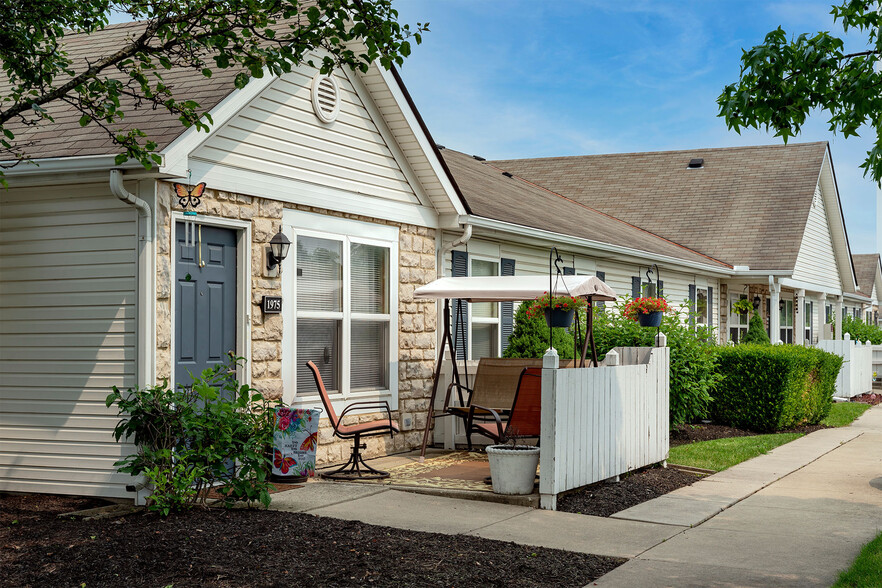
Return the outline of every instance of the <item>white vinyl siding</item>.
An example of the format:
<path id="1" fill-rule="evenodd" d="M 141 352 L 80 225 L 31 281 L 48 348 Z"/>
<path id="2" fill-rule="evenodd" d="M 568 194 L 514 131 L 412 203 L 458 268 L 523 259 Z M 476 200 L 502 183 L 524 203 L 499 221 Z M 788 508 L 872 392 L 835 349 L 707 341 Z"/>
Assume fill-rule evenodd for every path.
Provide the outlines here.
<path id="1" fill-rule="evenodd" d="M 0 221 L 0 428 L 0 490 L 47 492 L 131 498 L 124 488 L 132 477 L 115 473 L 114 462 L 132 452 L 132 446 L 117 443 L 110 434 L 118 419 L 115 410 L 107 408 L 103 402 L 114 384 L 124 389 L 135 385 L 136 261 L 136 212 L 118 200 L 102 185 L 14 188 L 0 191 L 3 212 Z"/>
<path id="2" fill-rule="evenodd" d="M 793 280 L 814 284 L 833 289 L 842 289 L 842 284 L 839 269 L 834 253 L 833 244 L 825 206 L 821 191 L 818 186 L 811 206 L 804 235 L 796 261 L 793 273 Z"/>
<path id="3" fill-rule="evenodd" d="M 248 193 L 244 186 L 223 186 L 232 177 L 247 178 L 247 172 L 256 173 L 284 192 L 270 195 L 275 198 L 422 225 L 418 219 L 437 214 L 430 208 L 428 197 L 422 202 L 416 192 L 421 189 L 416 178 L 395 155 L 400 153 L 383 121 L 371 117 L 370 96 L 360 96 L 347 75 L 339 70 L 333 74 L 339 86 L 340 112 L 334 123 L 322 123 L 314 112 L 309 91 L 313 73 L 305 66 L 276 80 L 227 123 L 216 130 L 192 155 L 195 168 L 213 185 Z"/>
<path id="4" fill-rule="evenodd" d="M 549 249 L 512 242 L 493 242 L 479 238 L 473 237 L 463 249 L 468 251 L 470 256 L 507 258 L 516 260 L 515 271 L 516 275 L 549 275 Z M 589 252 L 582 253 L 561 249 L 560 253 L 563 260 L 562 266 L 571 267 L 575 256 L 575 270 L 577 275 L 595 275 L 597 271 L 605 272 L 605 282 L 620 296 L 631 295 L 631 277 L 638 276 L 645 282 L 647 265 L 638 265 L 600 257 L 594 257 Z M 664 296 L 673 307 L 678 308 L 688 300 L 689 292 L 689 285 L 695 283 L 697 275 L 671 271 L 661 267 L 660 278 L 663 283 Z M 702 283 L 714 289 L 713 314 L 713 327 L 719 327 L 719 279 L 707 277 Z M 442 247 L 448 247 L 461 233 L 444 232 L 442 236 Z M 443 275 L 449 276 L 451 272 L 449 255 L 443 262 Z"/>

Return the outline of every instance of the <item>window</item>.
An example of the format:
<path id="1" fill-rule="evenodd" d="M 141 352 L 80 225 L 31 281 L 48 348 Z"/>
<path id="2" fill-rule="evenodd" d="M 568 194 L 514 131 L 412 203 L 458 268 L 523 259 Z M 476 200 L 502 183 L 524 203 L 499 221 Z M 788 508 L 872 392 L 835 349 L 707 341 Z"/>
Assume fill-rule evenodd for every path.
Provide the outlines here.
<path id="1" fill-rule="evenodd" d="M 814 309 L 814 304 L 811 300 L 804 303 L 805 319 L 804 321 L 805 325 L 805 338 L 804 340 L 806 344 L 813 344 L 813 331 Z"/>
<path id="2" fill-rule="evenodd" d="M 781 300 L 779 304 L 780 332 L 780 338 L 783 343 L 793 343 L 794 307 L 794 300 Z"/>
<path id="3" fill-rule="evenodd" d="M 484 357 L 499 357 L 499 328 L 500 320 L 499 303 L 493 302 L 470 303 L 470 333 L 468 337 L 470 358 L 475 360 Z M 471 257 L 470 276 L 499 276 L 499 262 Z"/>
<path id="4" fill-rule="evenodd" d="M 733 309 L 733 304 L 738 300 L 746 300 L 748 296 L 743 294 L 739 296 L 730 296 L 729 301 L 729 341 L 736 343 L 740 342 L 747 332 L 749 323 L 749 314 L 738 314 Z"/>
<path id="5" fill-rule="evenodd" d="M 325 385 L 334 399 L 392 397 L 390 404 L 397 405 L 397 371 L 393 370 L 397 349 L 397 289 L 398 228 L 389 227 L 286 210 L 285 225 L 294 235 L 293 255 L 289 254 L 282 271 L 285 320 L 283 375 L 286 393 L 293 388 L 296 400 L 311 401 L 317 397 L 314 380 L 305 363 L 312 360 L 318 367 Z"/>
<path id="6" fill-rule="evenodd" d="M 825 324 L 833 324 L 833 306 L 830 304 L 825 304 Z"/>
<path id="7" fill-rule="evenodd" d="M 708 325 L 708 313 L 709 309 L 707 289 L 702 288 L 697 290 L 696 294 L 695 315 L 696 325 Z"/>

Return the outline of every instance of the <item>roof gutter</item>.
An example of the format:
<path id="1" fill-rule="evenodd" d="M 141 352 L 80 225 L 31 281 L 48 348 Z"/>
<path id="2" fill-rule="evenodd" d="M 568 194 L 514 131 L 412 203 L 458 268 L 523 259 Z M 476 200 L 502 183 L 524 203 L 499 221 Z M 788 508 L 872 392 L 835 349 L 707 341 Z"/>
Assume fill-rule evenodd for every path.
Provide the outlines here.
<path id="1" fill-rule="evenodd" d="M 467 224 L 520 236 L 533 237 L 579 247 L 586 247 L 638 258 L 644 260 L 651 258 L 659 263 L 663 262 L 668 266 L 698 270 L 722 277 L 728 277 L 734 274 L 732 269 L 687 261 L 669 256 L 661 255 L 639 250 L 553 232 L 482 217 L 471 216 L 461 217 L 458 218 L 461 224 Z M 769 275 L 767 270 L 763 275 Z"/>

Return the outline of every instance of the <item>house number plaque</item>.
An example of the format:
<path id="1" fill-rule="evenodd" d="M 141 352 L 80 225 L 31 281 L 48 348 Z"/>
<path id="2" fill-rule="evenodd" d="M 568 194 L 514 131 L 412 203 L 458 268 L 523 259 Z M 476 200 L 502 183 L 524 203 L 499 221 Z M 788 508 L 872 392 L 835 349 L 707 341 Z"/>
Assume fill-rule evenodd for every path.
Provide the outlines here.
<path id="1" fill-rule="evenodd" d="M 280 314 L 282 311 L 282 296 L 262 296 L 262 312 L 265 314 Z"/>

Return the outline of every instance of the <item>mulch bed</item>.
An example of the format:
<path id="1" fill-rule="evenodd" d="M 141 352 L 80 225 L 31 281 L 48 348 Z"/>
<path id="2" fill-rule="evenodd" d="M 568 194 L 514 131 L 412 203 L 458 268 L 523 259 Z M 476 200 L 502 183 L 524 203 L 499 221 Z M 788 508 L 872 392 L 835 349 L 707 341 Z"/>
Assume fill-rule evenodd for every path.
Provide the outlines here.
<path id="1" fill-rule="evenodd" d="M 257 510 L 197 510 L 163 519 L 153 514 L 137 514 L 115 519 L 91 520 L 60 518 L 57 514 L 99 506 L 100 500 L 41 495 L 0 495 L 0 584 L 7 586 L 188 586 L 240 587 L 249 586 L 483 586 L 506 587 L 549 586 L 583 586 L 620 565 L 624 560 L 514 544 L 462 535 L 448 535 L 402 530 L 303 514 Z"/>
<path id="2" fill-rule="evenodd" d="M 683 471 L 674 468 L 651 467 L 622 476 L 619 482 L 606 481 L 597 483 L 558 499 L 558 510 L 589 515 L 606 517 L 641 503 L 658 497 L 682 487 L 687 486 L 701 479 L 702 475 Z M 670 443 L 672 447 L 701 441 L 735 437 L 753 436 L 759 433 L 727 426 L 703 423 L 694 425 L 681 425 L 670 432 Z M 807 434 L 820 429 L 829 428 L 824 425 L 808 425 L 780 431 L 781 433 L 794 432 Z"/>
<path id="3" fill-rule="evenodd" d="M 722 425 L 708 424 L 700 424 L 690 425 L 680 425 L 670 433 L 670 443 L 672 447 L 700 441 L 706 441 L 724 438 L 751 436 L 762 434 L 755 432 Z M 778 433 L 798 433 L 807 434 L 821 429 L 830 428 L 825 425 L 807 425 L 778 431 Z"/>
<path id="4" fill-rule="evenodd" d="M 600 482 L 558 499 L 558 510 L 566 512 L 605 517 L 668 493 L 681 487 L 690 485 L 703 476 L 671 468 L 651 467 L 622 477 L 619 482 Z"/>
<path id="5" fill-rule="evenodd" d="M 877 405 L 882 403 L 882 394 L 873 392 L 874 393 L 868 393 L 857 396 L 850 399 L 853 402 L 859 402 L 869 404 L 873 406 Z"/>

